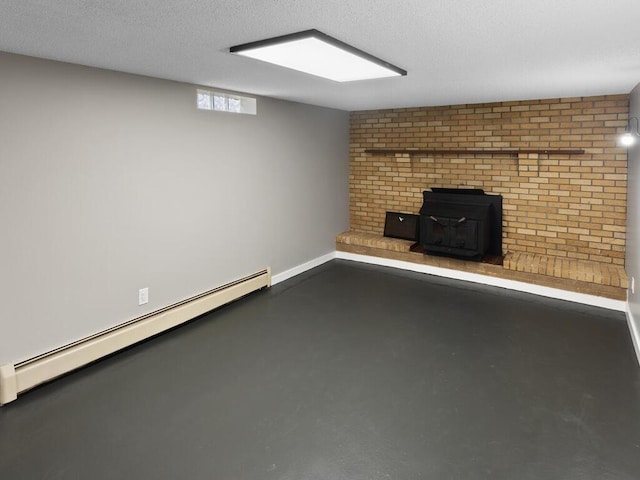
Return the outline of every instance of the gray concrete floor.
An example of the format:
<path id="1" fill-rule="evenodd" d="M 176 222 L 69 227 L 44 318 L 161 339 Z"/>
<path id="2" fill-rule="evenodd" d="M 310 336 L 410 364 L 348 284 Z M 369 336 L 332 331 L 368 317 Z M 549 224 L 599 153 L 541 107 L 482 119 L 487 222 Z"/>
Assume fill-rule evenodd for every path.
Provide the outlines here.
<path id="1" fill-rule="evenodd" d="M 196 321 L 32 391 L 0 410 L 0 479 L 218 479 L 222 480 L 379 479 L 631 480 L 640 478 L 640 373 L 623 314 L 494 288 L 337 260 L 206 315 Z"/>

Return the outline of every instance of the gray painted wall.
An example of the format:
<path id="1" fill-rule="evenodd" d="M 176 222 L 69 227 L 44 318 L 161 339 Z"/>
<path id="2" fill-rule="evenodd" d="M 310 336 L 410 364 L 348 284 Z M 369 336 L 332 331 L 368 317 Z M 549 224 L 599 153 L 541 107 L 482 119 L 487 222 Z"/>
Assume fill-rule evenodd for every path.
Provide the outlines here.
<path id="1" fill-rule="evenodd" d="M 631 288 L 628 292 L 629 306 L 634 318 L 636 331 L 640 331 L 640 141 L 628 150 L 628 197 L 627 220 L 626 259 L 625 269 L 629 277 L 629 282 L 633 276 L 636 282 L 635 293 L 631 294 Z M 640 118 L 640 83 L 632 91 L 630 95 L 630 117 Z"/>
<path id="2" fill-rule="evenodd" d="M 348 113 L 259 97 L 257 116 L 198 111 L 195 107 L 196 86 L 0 53 L 0 251 L 2 255 L 0 283 L 0 364 L 22 360 L 244 276 L 268 265 L 275 274 L 335 250 L 335 235 L 348 228 Z M 150 287 L 150 304 L 137 306 L 138 288 Z"/>

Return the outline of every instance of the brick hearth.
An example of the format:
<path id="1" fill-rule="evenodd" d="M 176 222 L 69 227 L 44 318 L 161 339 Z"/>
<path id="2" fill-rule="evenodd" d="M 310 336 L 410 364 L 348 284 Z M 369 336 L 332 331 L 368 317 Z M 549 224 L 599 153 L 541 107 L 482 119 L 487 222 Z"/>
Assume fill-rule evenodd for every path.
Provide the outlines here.
<path id="1" fill-rule="evenodd" d="M 409 248 L 415 242 L 384 237 L 373 233 L 348 231 L 337 236 L 335 248 L 339 251 L 380 257 L 492 276 L 512 280 L 620 300 L 626 300 L 627 278 L 623 267 L 598 262 L 573 260 L 534 254 L 506 253 L 503 266 L 411 252 Z"/>

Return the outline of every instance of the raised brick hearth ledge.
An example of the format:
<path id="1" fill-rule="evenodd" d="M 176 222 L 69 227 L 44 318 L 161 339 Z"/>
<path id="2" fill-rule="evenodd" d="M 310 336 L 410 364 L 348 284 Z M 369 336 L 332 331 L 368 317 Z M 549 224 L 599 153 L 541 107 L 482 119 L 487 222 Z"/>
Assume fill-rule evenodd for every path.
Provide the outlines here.
<path id="1" fill-rule="evenodd" d="M 502 266 L 411 252 L 409 247 L 415 242 L 390 238 L 367 232 L 348 231 L 338 235 L 336 239 L 336 250 L 341 251 L 446 268 L 487 275 L 549 287 L 620 300 L 626 300 L 627 277 L 623 267 L 604 263 L 517 252 L 507 252 Z"/>

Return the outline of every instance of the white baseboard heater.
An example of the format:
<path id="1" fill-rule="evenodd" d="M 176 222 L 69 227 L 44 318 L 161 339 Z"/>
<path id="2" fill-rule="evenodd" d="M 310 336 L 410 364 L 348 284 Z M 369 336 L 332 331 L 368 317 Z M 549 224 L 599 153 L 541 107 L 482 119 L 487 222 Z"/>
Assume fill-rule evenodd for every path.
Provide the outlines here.
<path id="1" fill-rule="evenodd" d="M 23 362 L 0 366 L 0 406 L 16 399 L 19 394 L 80 367 L 195 318 L 205 313 L 255 291 L 272 285 L 270 267 L 251 275 L 141 317 Z"/>

